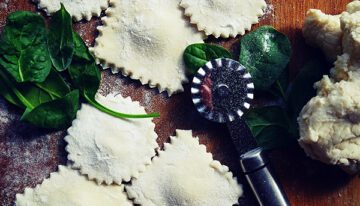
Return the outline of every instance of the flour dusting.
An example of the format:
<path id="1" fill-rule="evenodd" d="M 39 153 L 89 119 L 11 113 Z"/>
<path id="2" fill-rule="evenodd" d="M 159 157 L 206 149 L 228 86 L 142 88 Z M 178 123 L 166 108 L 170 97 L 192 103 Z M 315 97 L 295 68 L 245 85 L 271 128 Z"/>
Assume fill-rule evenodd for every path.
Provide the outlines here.
<path id="1" fill-rule="evenodd" d="M 57 151 L 62 148 L 61 144 L 60 137 L 64 136 L 64 132 L 52 132 L 36 128 L 26 123 L 19 121 L 20 115 L 19 110 L 8 103 L 2 98 L 0 100 L 0 197 L 4 197 L 0 201 L 0 205 L 5 206 L 11 206 L 10 202 L 14 201 L 15 195 L 18 193 L 23 193 L 25 187 L 33 187 L 37 184 L 41 183 L 51 172 L 55 171 L 60 159 L 59 154 L 65 155 L 62 151 Z"/>

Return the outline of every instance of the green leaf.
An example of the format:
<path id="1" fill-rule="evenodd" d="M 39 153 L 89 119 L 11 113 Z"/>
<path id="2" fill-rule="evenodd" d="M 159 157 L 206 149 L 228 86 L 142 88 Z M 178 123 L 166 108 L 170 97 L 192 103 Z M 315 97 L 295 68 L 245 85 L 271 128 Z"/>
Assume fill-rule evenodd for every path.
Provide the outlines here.
<path id="1" fill-rule="evenodd" d="M 184 61 L 187 68 L 190 73 L 195 74 L 199 68 L 203 66 L 206 63 L 211 60 L 219 58 L 232 58 L 232 56 L 230 52 L 224 48 L 220 46 L 212 44 L 200 43 L 198 44 L 193 44 L 188 46 L 185 50 L 183 56 Z"/>
<path id="2" fill-rule="evenodd" d="M 286 67 L 283 72 L 282 72 L 280 76 L 271 87 L 268 91 L 268 92 L 274 96 L 278 97 L 282 97 L 285 102 L 287 102 L 286 92 L 289 85 L 289 69 L 290 68 Z"/>
<path id="3" fill-rule="evenodd" d="M 262 26 L 245 36 L 241 40 L 241 51 L 239 59 L 239 62 L 244 65 L 252 76 L 255 87 L 256 90 L 263 91 L 268 91 L 269 89 L 275 82 L 279 78 L 283 71 L 286 67 L 291 57 L 292 51 L 291 45 L 289 39 L 283 33 L 279 32 L 274 28 L 270 26 Z"/>
<path id="4" fill-rule="evenodd" d="M 289 102 L 288 106 L 291 113 L 298 116 L 303 107 L 312 97 L 316 96 L 316 91 L 313 86 L 315 82 L 319 81 L 326 73 L 326 69 L 320 61 L 314 59 L 307 63 L 300 71 L 293 82 L 292 86 L 290 90 L 289 98 Z"/>
<path id="5" fill-rule="evenodd" d="M 49 102 L 42 104 L 31 110 L 28 107 L 20 119 L 30 123 L 36 126 L 44 128 L 61 129 L 65 128 L 70 125 L 73 119 L 75 118 L 79 103 L 79 90 L 73 90 L 62 98 Z"/>
<path id="6" fill-rule="evenodd" d="M 51 101 L 62 97 L 66 95 L 70 90 L 70 89 L 61 76 L 54 70 L 52 70 L 45 81 L 40 83 L 28 83 L 30 82 L 22 83 L 18 83 L 10 79 L 13 79 L 0 69 L 0 79 L 2 80 L 0 83 L 0 93 L 11 103 L 21 108 L 27 108 L 25 107 L 33 108 L 43 103 Z"/>
<path id="7" fill-rule="evenodd" d="M 288 105 L 290 118 L 291 122 L 291 133 L 299 135 L 298 128 L 297 118 L 302 109 L 308 102 L 312 97 L 316 96 L 316 91 L 313 86 L 315 82 L 320 81 L 327 72 L 326 65 L 325 67 L 323 63 L 316 59 L 313 59 L 306 64 L 300 71 L 293 82 L 292 86 L 290 90 Z"/>
<path id="8" fill-rule="evenodd" d="M 74 51 L 74 45 L 72 25 L 72 19 L 70 15 L 61 3 L 61 9 L 55 13 L 52 17 L 49 25 L 48 40 L 48 48 L 52 62 L 57 71 L 62 71 L 66 70 L 71 63 Z"/>
<path id="9" fill-rule="evenodd" d="M 83 97 L 92 105 L 100 110 L 116 117 L 123 118 L 142 118 L 157 117 L 160 115 L 157 113 L 151 114 L 137 115 L 125 114 L 116 112 L 105 107 L 99 103 L 95 100 L 95 96 L 99 87 L 101 80 L 101 75 L 93 56 L 89 51 L 87 47 L 80 36 L 75 31 L 73 34 L 74 38 L 75 48 L 73 60 L 68 70 L 70 77 L 75 87 L 79 89 Z"/>
<path id="10" fill-rule="evenodd" d="M 12 77 L 18 82 L 43 82 L 49 74 L 51 67 L 51 62 L 47 48 L 46 33 L 46 26 L 44 20 L 40 15 L 31 13 L 26 11 L 17 11 L 12 13 L 7 17 L 5 29 L 4 29 L 0 43 L 0 65 L 3 66 Z"/>
<path id="11" fill-rule="evenodd" d="M 263 107 L 251 109 L 244 117 L 246 122 L 250 129 L 252 133 L 262 147 L 266 149 L 272 149 L 286 145 L 294 139 L 289 132 L 290 121 L 285 110 L 278 106 L 270 106 L 266 107 Z"/>
<path id="12" fill-rule="evenodd" d="M 23 104 L 13 92 L 11 89 L 11 87 L 7 86 L 6 81 L 8 78 L 7 76 L 5 80 L 3 75 L 0 75 L 0 94 L 7 100 L 11 103 L 18 107 L 23 108 L 25 108 L 24 104 Z"/>
<path id="13" fill-rule="evenodd" d="M 272 125 L 265 128 L 255 137 L 257 141 L 260 146 L 267 150 L 270 150 L 288 146 L 289 144 L 296 143 L 296 139 L 292 138 L 291 134 L 286 129 L 276 126 Z"/>
<path id="14" fill-rule="evenodd" d="M 73 36 L 74 36 L 75 50 L 72 62 L 68 70 L 71 79 L 74 86 L 79 89 L 82 94 L 86 92 L 90 97 L 95 97 L 95 96 L 100 85 L 101 79 L 101 75 L 100 71 L 97 66 L 95 60 L 93 56 L 89 51 L 87 47 L 80 36 L 80 35 L 75 32 L 74 31 Z"/>

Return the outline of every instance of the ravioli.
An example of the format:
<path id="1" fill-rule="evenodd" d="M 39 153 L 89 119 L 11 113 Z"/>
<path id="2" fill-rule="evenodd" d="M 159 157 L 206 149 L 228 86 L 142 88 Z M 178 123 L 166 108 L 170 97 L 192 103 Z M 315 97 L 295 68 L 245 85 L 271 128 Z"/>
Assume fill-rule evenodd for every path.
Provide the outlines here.
<path id="1" fill-rule="evenodd" d="M 185 65 L 182 58 L 183 52 L 188 45 L 195 43 L 202 43 L 205 36 L 188 23 L 184 17 L 178 0 L 111 0 L 112 7 L 106 11 L 106 17 L 102 18 L 103 26 L 98 26 L 99 35 L 96 39 L 95 46 L 91 49 L 98 61 L 105 68 L 112 68 L 113 74 L 121 71 L 123 75 L 128 76 L 133 79 L 140 80 L 142 84 L 148 84 L 152 88 L 157 87 L 160 92 L 167 91 L 169 97 L 174 93 L 183 91 L 182 83 L 189 82 L 185 75 Z"/>
<path id="2" fill-rule="evenodd" d="M 220 36 L 225 38 L 238 36 L 238 34 L 243 35 L 246 30 L 250 30 L 252 25 L 258 23 L 258 18 L 264 15 L 263 9 L 267 8 L 265 0 L 226 0 L 228 1 L 220 0 L 181 0 L 180 4 L 185 10 L 185 15 L 189 16 L 192 24 L 196 24 L 199 31 L 204 31 L 208 35 L 212 35 L 217 38 Z"/>
<path id="3" fill-rule="evenodd" d="M 134 198 L 134 203 L 146 206 L 166 206 L 170 205 L 205 206 L 231 206 L 238 203 L 238 199 L 242 193 L 242 189 L 227 167 L 212 159 L 212 155 L 206 152 L 206 147 L 199 144 L 198 138 L 192 138 L 192 131 L 180 130 L 176 130 L 176 137 L 170 137 L 171 144 L 165 142 L 164 151 L 159 151 L 159 156 L 154 158 L 152 164 L 138 177 L 133 180 L 131 186 L 125 186 L 130 199 Z"/>
<path id="4" fill-rule="evenodd" d="M 48 15 L 50 15 L 54 13 L 58 10 L 60 9 L 60 3 L 64 4 L 64 6 L 66 9 L 70 14 L 76 21 L 79 21 L 83 19 L 90 20 L 92 16 L 100 16 L 102 10 L 108 8 L 108 0 L 32 0 L 36 3 L 38 3 L 38 7 L 39 9 L 43 9 Z"/>
<path id="5" fill-rule="evenodd" d="M 93 181 L 87 180 L 85 176 L 80 175 L 79 171 L 68 168 L 60 165 L 59 167 L 59 171 L 51 174 L 49 179 L 45 179 L 42 184 L 33 189 L 31 188 L 26 188 L 24 194 L 17 194 L 15 202 L 16 206 L 86 206 L 97 206 L 101 205 L 112 206 L 133 206 L 132 202 L 127 199 L 126 195 L 123 191 L 124 187 L 116 185 L 105 186 L 103 185 L 98 185 Z"/>
<path id="6" fill-rule="evenodd" d="M 151 163 L 151 159 L 155 154 L 155 150 L 158 146 L 156 141 L 157 135 L 154 131 L 155 125 L 152 121 L 152 118 L 132 119 L 123 119 L 112 116 L 101 111 L 87 104 L 83 104 L 77 114 L 77 118 L 73 122 L 72 126 L 68 130 L 68 134 L 64 140 L 68 143 L 66 150 L 69 152 L 68 159 L 73 162 L 75 168 L 79 168 L 82 174 L 88 175 L 90 179 L 94 179 L 99 183 L 105 182 L 107 184 L 115 183 L 119 184 L 123 181 L 130 181 L 131 177 L 137 177 L 141 171 L 144 171 L 146 165 Z M 143 107 L 137 102 L 132 102 L 130 98 L 124 98 L 120 95 L 111 94 L 105 97 L 98 94 L 96 98 L 101 104 L 115 111 L 131 114 L 142 114 L 146 113 Z"/>

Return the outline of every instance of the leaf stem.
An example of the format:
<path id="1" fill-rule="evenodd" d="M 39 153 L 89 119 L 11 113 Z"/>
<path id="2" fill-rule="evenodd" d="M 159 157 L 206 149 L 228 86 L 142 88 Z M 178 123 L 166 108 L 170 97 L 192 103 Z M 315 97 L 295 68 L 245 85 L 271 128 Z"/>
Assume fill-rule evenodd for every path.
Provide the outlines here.
<path id="1" fill-rule="evenodd" d="M 98 109 L 113 116 L 121 118 L 147 118 L 158 117 L 160 116 L 159 113 L 146 114 L 136 115 L 131 114 L 127 114 L 116 112 L 112 110 L 105 107 L 99 103 L 95 100 L 93 100 L 90 98 L 84 93 L 83 94 L 84 98 L 92 105 Z"/>
<path id="2" fill-rule="evenodd" d="M 3 71 L 0 70 L 0 75 L 3 79 L 13 92 L 18 98 L 27 108 L 31 109 L 31 110 L 35 108 L 36 107 L 32 105 L 21 93 L 13 84 L 3 72 Z"/>
<path id="3" fill-rule="evenodd" d="M 276 83 L 280 91 L 282 99 L 283 99 L 286 104 L 287 102 L 287 98 L 283 89 L 278 79 L 276 82 Z"/>

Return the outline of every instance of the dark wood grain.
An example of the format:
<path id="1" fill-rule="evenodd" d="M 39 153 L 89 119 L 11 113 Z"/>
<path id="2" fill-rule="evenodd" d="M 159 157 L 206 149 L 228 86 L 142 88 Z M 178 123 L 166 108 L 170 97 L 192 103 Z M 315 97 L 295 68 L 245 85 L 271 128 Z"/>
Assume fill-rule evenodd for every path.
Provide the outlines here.
<path id="1" fill-rule="evenodd" d="M 0 98 L 0 206 L 11 206 L 16 194 L 24 191 L 25 187 L 33 187 L 49 176 L 50 172 L 56 171 L 58 164 L 66 164 L 67 154 L 64 149 L 65 143 L 62 138 L 66 135 L 65 131 L 56 132 L 52 131 L 37 129 L 25 123 L 19 122 L 20 111 Z M 244 205 L 256 205 L 241 175 L 239 166 L 237 162 L 237 155 L 225 126 L 209 122 L 200 117 L 194 109 L 190 99 L 189 90 L 189 85 L 185 85 L 185 92 L 168 98 L 164 94 L 160 94 L 155 90 L 141 85 L 138 81 L 134 81 L 119 75 L 113 75 L 108 71 L 102 71 L 103 78 L 101 93 L 119 92 L 125 96 L 131 96 L 134 100 L 139 101 L 150 112 L 161 112 L 161 117 L 155 119 L 156 131 L 159 136 L 158 143 L 162 146 L 174 133 L 175 129 L 192 129 L 195 135 L 199 136 L 201 143 L 206 145 L 208 151 L 213 153 L 214 158 L 229 167 L 245 186 L 246 191 L 245 197 L 239 201 Z M 317 161 L 310 160 L 297 145 L 271 152 L 272 164 L 292 204 L 297 206 L 360 205 L 360 179 L 355 176 L 349 176 L 336 167 L 325 165 Z M 336 14 L 342 12 L 349 0 L 305 0 L 301 1 L 287 0 L 266 0 L 273 9 L 268 9 L 266 15 L 260 19 L 260 23 L 252 28 L 262 25 L 271 25 L 288 36 L 293 46 L 293 56 L 290 64 L 291 78 L 293 78 L 308 59 L 319 55 L 319 51 L 311 48 L 306 45 L 301 33 L 302 24 L 307 10 L 311 8 L 317 8 L 331 14 Z M 5 23 L 6 16 L 11 12 L 18 10 L 27 10 L 40 13 L 45 16 L 44 12 L 36 10 L 36 5 L 29 0 L 0 0 L 0 33 Z M 94 18 L 89 22 L 82 22 L 74 24 L 74 28 L 78 31 L 89 46 L 93 44 L 94 40 L 97 35 L 96 28 L 101 22 L 99 18 Z M 229 39 L 215 39 L 210 37 L 208 41 L 222 45 L 230 50 L 234 56 L 239 56 L 239 43 L 240 37 Z M 257 102 L 263 103 L 263 99 Z"/>

